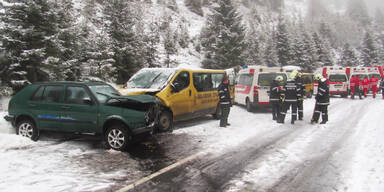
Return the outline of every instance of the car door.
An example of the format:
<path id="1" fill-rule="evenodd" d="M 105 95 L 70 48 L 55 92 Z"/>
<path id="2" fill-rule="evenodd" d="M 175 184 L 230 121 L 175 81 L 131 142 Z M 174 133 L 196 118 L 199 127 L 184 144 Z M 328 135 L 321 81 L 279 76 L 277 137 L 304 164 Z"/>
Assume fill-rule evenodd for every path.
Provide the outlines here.
<path id="1" fill-rule="evenodd" d="M 61 115 L 63 98 L 64 86 L 60 85 L 42 85 L 36 90 L 34 94 L 27 103 L 29 110 L 34 117 L 37 121 L 38 128 L 42 130 L 59 130 L 62 128 L 61 119 Z"/>
<path id="2" fill-rule="evenodd" d="M 61 118 L 63 126 L 62 131 L 78 132 L 96 132 L 97 125 L 98 121 L 98 105 L 94 98 L 91 95 L 90 91 L 84 86 L 72 85 L 68 85 L 65 89 L 65 95 L 64 102 L 62 106 L 63 109 L 62 114 L 63 114 Z"/>
<path id="3" fill-rule="evenodd" d="M 179 120 L 188 118 L 192 115 L 191 106 L 193 102 L 192 90 L 190 85 L 191 81 L 191 77 L 189 72 L 187 71 L 181 71 L 175 78 L 172 82 L 171 85 L 172 86 L 171 91 L 169 98 L 170 106 L 173 112 L 174 118 L 175 120 Z"/>

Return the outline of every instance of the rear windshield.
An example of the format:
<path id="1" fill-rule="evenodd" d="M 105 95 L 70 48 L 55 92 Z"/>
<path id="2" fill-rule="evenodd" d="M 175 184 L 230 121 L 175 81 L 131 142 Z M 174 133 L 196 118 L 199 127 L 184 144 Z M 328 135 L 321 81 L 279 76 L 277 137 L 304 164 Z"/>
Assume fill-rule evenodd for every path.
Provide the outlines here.
<path id="1" fill-rule="evenodd" d="M 309 84 L 313 83 L 313 76 L 312 76 L 306 75 L 308 76 L 302 76 L 303 82 L 305 84 Z"/>
<path id="2" fill-rule="evenodd" d="M 259 86 L 269 86 L 271 85 L 273 80 L 278 76 L 282 76 L 283 78 L 283 82 L 280 83 L 284 84 L 282 83 L 286 82 L 287 78 L 286 74 L 282 73 L 261 73 L 263 74 L 259 74 L 258 83 Z"/>
<path id="3" fill-rule="evenodd" d="M 240 74 L 239 78 L 238 79 L 237 84 L 242 85 L 252 85 L 253 77 L 253 75 L 251 74 Z"/>
<path id="4" fill-rule="evenodd" d="M 347 80 L 347 79 L 346 75 L 330 75 L 329 77 L 329 81 L 332 82 L 346 82 Z"/>
<path id="5" fill-rule="evenodd" d="M 353 75 L 352 76 L 352 77 L 357 76 L 359 77 L 359 80 L 363 80 L 366 76 L 368 79 L 368 75 L 364 74 L 355 74 Z"/>

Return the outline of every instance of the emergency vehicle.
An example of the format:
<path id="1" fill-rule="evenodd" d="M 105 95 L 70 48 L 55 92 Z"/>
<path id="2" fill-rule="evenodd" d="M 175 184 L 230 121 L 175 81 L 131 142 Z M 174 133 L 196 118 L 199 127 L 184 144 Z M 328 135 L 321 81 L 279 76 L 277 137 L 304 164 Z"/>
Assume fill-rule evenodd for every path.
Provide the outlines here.
<path id="1" fill-rule="evenodd" d="M 239 71 L 236 83 L 235 90 L 235 103 L 241 104 L 246 106 L 248 112 L 257 106 L 269 106 L 270 103 L 269 98 L 269 94 L 270 86 L 273 80 L 278 76 L 282 76 L 284 80 L 282 83 L 285 83 L 287 80 L 287 75 L 285 69 L 278 67 L 256 66 L 248 66 L 248 68 L 243 69 Z"/>
<path id="2" fill-rule="evenodd" d="M 333 66 L 326 66 L 316 70 L 317 73 L 321 73 L 327 80 L 327 82 L 329 86 L 329 91 L 330 95 L 339 95 L 343 97 L 347 97 L 348 96 L 349 88 L 349 82 L 347 74 L 348 69 L 343 67 Z M 317 92 L 318 84 L 316 81 L 314 84 L 314 94 L 318 93 Z"/>

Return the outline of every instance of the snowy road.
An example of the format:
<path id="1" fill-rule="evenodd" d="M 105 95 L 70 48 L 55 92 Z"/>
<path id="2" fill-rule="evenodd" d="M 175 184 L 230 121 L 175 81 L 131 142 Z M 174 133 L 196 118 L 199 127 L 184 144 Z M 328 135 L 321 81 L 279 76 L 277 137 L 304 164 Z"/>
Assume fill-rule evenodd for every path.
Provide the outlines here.
<path id="1" fill-rule="evenodd" d="M 14 131 L 4 121 L 0 119 L 0 172 L 0 191 L 111 191 L 116 190 L 177 161 L 202 151 L 205 155 L 163 174 L 136 188 L 137 191 L 337 191 L 384 191 L 384 136 L 384 129 L 382 117 L 384 113 L 384 100 L 368 98 L 363 100 L 332 98 L 329 110 L 329 123 L 325 125 L 312 125 L 308 123 L 313 110 L 314 100 L 305 100 L 305 121 L 297 121 L 295 125 L 287 124 L 281 125 L 272 121 L 270 112 L 264 109 L 250 114 L 242 107 L 234 106 L 230 114 L 231 127 L 219 128 L 218 122 L 209 117 L 178 123 L 173 133 L 158 135 L 134 146 L 132 150 L 127 153 L 116 152 L 103 149 L 99 141 L 93 137 L 72 135 L 66 136 L 47 133 L 36 143 L 14 135 Z M 286 117 L 286 122 L 290 122 L 290 117 Z"/>

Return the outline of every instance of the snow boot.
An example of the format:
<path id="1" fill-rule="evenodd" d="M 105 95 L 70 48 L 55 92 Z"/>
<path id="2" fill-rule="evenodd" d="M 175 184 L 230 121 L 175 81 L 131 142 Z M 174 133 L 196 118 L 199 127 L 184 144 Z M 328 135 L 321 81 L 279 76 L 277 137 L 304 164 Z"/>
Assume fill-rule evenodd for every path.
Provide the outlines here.
<path id="1" fill-rule="evenodd" d="M 327 121 L 324 121 L 324 120 L 319 123 L 321 124 L 326 124 Z"/>
<path id="2" fill-rule="evenodd" d="M 318 123 L 318 121 L 312 119 L 310 123 L 313 124 Z"/>

